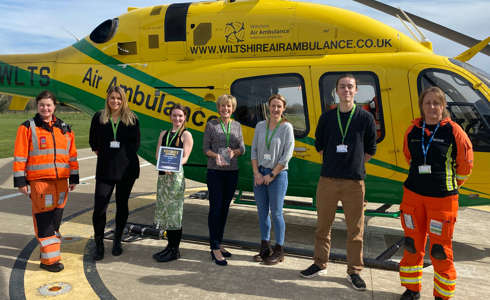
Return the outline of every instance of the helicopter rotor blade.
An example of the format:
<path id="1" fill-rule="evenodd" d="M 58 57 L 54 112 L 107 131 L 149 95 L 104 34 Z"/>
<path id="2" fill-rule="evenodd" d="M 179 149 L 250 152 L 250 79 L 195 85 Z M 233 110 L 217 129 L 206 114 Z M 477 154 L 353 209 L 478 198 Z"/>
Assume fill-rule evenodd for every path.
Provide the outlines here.
<path id="1" fill-rule="evenodd" d="M 406 12 L 409 17 L 413 20 L 415 24 L 427 30 L 437 34 L 450 40 L 470 48 L 482 41 L 479 40 L 433 22 L 410 13 Z M 396 17 L 397 14 L 399 14 L 399 9 L 389 5 L 380 2 L 375 0 L 352 0 L 357 2 L 373 8 L 388 14 Z M 480 51 L 490 57 L 490 46 L 488 45 Z"/>

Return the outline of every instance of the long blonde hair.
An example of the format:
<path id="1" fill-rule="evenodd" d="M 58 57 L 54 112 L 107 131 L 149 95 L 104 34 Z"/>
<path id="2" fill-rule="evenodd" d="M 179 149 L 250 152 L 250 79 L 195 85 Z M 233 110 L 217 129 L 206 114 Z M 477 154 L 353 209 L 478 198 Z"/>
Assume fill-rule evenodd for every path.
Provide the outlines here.
<path id="1" fill-rule="evenodd" d="M 105 103 L 105 107 L 100 116 L 100 123 L 107 124 L 111 116 L 111 110 L 108 103 L 110 95 L 114 92 L 120 94 L 122 102 L 120 112 L 120 120 L 127 126 L 135 124 L 136 120 L 136 116 L 131 110 L 128 105 L 128 103 L 124 89 L 118 86 L 113 86 L 108 89 Z"/>

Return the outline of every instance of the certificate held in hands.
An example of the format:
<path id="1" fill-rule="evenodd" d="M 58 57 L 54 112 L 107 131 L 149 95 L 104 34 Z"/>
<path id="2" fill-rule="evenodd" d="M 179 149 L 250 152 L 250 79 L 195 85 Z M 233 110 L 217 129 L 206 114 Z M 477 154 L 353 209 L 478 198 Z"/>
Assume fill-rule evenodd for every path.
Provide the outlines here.
<path id="1" fill-rule="evenodd" d="M 177 148 L 161 146 L 159 150 L 158 160 L 156 166 L 158 171 L 176 172 L 180 172 L 182 167 L 181 163 L 183 152 L 183 148 Z"/>

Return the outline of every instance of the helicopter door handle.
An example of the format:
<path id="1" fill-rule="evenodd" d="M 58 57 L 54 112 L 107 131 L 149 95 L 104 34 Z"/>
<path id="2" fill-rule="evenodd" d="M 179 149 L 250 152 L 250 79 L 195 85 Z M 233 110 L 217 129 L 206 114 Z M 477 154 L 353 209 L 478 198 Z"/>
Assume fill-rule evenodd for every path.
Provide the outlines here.
<path id="1" fill-rule="evenodd" d="M 307 151 L 306 147 L 295 147 L 294 150 L 294 152 L 305 152 Z"/>

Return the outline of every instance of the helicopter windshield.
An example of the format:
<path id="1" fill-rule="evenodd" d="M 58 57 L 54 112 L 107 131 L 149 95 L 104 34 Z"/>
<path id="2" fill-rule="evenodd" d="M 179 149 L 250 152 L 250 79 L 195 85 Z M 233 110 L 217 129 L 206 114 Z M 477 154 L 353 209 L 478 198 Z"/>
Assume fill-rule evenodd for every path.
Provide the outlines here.
<path id="1" fill-rule="evenodd" d="M 467 80 L 461 76 L 450 71 L 438 69 L 426 69 L 419 74 L 418 83 L 419 93 L 431 86 L 436 86 L 442 89 L 445 93 L 449 111 L 451 115 L 452 120 L 459 124 L 465 130 L 472 142 L 475 151 L 486 152 L 490 152 L 490 105 L 489 100 L 485 98 L 481 92 L 473 88 L 473 85 Z"/>
<path id="2" fill-rule="evenodd" d="M 470 72 L 477 77 L 484 83 L 489 87 L 490 87 L 490 74 L 489 74 L 482 70 L 470 64 L 456 60 L 457 59 L 450 58 L 449 60 L 456 65 L 461 67 L 465 69 Z"/>

